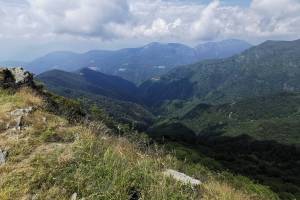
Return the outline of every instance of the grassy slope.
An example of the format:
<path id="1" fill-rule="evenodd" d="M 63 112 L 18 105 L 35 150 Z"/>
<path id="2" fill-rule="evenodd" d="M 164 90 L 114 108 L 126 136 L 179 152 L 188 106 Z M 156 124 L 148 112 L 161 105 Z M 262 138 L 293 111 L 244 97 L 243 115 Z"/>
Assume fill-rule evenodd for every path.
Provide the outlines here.
<path id="1" fill-rule="evenodd" d="M 283 93 L 281 94 L 265 97 L 253 98 L 247 99 L 231 104 L 227 104 L 215 106 L 209 106 L 202 104 L 200 104 L 183 116 L 181 118 L 182 122 L 197 133 L 200 134 L 210 134 L 205 131 L 214 126 L 220 125 L 221 129 L 215 131 L 226 136 L 236 136 L 244 134 L 250 135 L 250 136 L 260 140 L 274 140 L 280 143 L 287 144 L 291 144 L 300 145 L 300 95 L 291 93 Z"/>
<path id="2" fill-rule="evenodd" d="M 223 175 L 218 175 L 197 164 L 188 164 L 177 160 L 171 155 L 164 154 L 159 148 L 149 147 L 141 138 L 136 139 L 132 136 L 128 138 L 113 136 L 108 128 L 104 124 L 97 122 L 91 123 L 87 126 L 82 124 L 72 124 L 62 117 L 46 111 L 44 100 L 29 89 L 24 89 L 14 94 L 4 91 L 0 91 L 0 122 L 2 126 L 0 136 L 0 149 L 6 149 L 9 153 L 7 163 L 0 166 L 0 199 L 50 199 L 70 199 L 71 195 L 76 192 L 80 198 L 91 199 L 129 199 L 132 193 L 139 193 L 142 199 L 199 199 L 202 195 L 202 199 L 240 199 L 277 199 L 276 195 L 264 186 L 258 185 L 245 178 Z M 34 105 L 35 111 L 25 118 L 25 129 L 20 132 L 6 130 L 4 125 L 9 119 L 7 113 L 17 108 L 22 108 Z M 194 188 L 188 185 L 183 185 L 170 178 L 162 177 L 162 171 L 167 168 L 177 169 L 204 181 L 202 186 Z"/>

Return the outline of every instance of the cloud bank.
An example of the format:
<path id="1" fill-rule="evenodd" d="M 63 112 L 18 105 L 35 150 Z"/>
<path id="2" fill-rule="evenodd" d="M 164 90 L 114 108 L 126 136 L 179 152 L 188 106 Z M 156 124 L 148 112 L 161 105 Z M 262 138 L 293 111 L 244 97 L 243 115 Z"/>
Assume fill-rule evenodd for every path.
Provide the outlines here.
<path id="1" fill-rule="evenodd" d="M 103 41 L 142 40 L 148 41 L 152 40 L 161 41 L 168 40 L 192 43 L 211 40 L 216 40 L 230 38 L 237 38 L 249 40 L 280 39 L 294 39 L 300 37 L 300 0 L 252 0 L 250 6 L 246 7 L 228 5 L 223 2 L 227 1 L 212 0 L 209 4 L 203 4 L 192 1 L 164 0 L 54 0 L 0 0 L 0 40 L 11 39 L 21 40 L 24 39 L 35 41 L 33 40 L 70 40 L 74 39 L 81 40 L 99 40 Z"/>

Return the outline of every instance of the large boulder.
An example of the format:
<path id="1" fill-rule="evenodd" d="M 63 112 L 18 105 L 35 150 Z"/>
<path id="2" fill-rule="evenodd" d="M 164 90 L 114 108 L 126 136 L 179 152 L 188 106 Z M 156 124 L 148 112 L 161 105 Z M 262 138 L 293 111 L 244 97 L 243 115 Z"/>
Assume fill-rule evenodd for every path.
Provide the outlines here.
<path id="1" fill-rule="evenodd" d="M 0 66 L 0 87 L 5 88 L 18 88 L 18 87 L 26 85 L 27 86 L 33 86 L 33 74 L 32 74 L 29 72 L 20 67 L 12 68 L 1 68 Z"/>

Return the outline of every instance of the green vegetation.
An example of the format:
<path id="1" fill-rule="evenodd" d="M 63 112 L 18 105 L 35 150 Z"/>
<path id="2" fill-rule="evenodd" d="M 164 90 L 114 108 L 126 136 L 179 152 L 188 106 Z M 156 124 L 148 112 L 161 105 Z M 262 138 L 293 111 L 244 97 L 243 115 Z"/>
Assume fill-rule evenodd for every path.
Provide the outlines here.
<path id="1" fill-rule="evenodd" d="M 161 77 L 159 81 L 148 81 L 142 84 L 140 88 L 146 101 L 147 105 L 155 106 L 160 104 L 167 100 L 191 100 L 195 98 L 203 102 L 216 104 L 223 103 L 230 103 L 247 97 L 271 95 L 285 91 L 296 92 L 300 92 L 300 66 L 300 40 L 288 42 L 277 42 L 269 41 L 247 50 L 241 54 L 226 59 L 212 60 L 202 62 L 191 65 L 176 68 L 165 75 Z"/>
<path id="2" fill-rule="evenodd" d="M 300 95 L 295 93 L 283 93 L 276 95 L 245 99 L 231 104 L 213 105 L 200 103 L 192 108 L 179 101 L 176 108 L 174 103 L 167 107 L 169 111 L 169 117 L 162 118 L 147 132 L 156 140 L 164 143 L 172 141 L 179 142 L 181 146 L 173 145 L 169 149 L 175 148 L 179 150 L 178 158 L 184 158 L 196 163 L 201 163 L 210 168 L 221 170 L 228 169 L 237 173 L 251 177 L 269 186 L 280 195 L 281 199 L 298 199 L 300 194 L 299 177 L 297 172 L 300 168 L 298 161 L 300 156 L 299 152 L 300 130 Z M 186 151 L 181 151 L 184 145 Z M 175 107 L 174 112 L 171 111 Z"/>
<path id="3" fill-rule="evenodd" d="M 285 144 L 289 144 L 300 145 L 300 95 L 293 93 L 281 93 L 281 94 L 263 97 L 251 98 L 240 101 L 230 104 L 217 105 L 215 106 L 204 104 L 200 104 L 195 107 L 181 116 L 180 115 L 177 119 L 191 129 L 199 135 L 212 134 L 216 134 L 226 136 L 248 135 L 258 140 L 273 140 Z"/>
<path id="4" fill-rule="evenodd" d="M 152 124 L 154 116 L 141 105 L 137 104 L 138 98 L 133 95 L 137 92 L 137 88 L 132 83 L 117 77 L 105 75 L 104 74 L 87 69 L 83 69 L 80 73 L 70 73 L 56 70 L 45 73 L 38 76 L 46 85 L 49 90 L 66 97 L 77 99 L 87 110 L 91 110 L 93 106 L 96 106 L 103 111 L 103 114 L 107 115 L 107 117 L 112 118 L 120 123 L 129 124 L 140 130 L 144 130 Z"/>
<path id="5" fill-rule="evenodd" d="M 8 93 L 1 91 L 0 104 L 1 118 L 13 109 L 34 106 L 34 111 L 24 118 L 24 128 L 14 133 L 19 135 L 15 137 L 7 132 L 11 130 L 2 130 L 0 134 L 0 149 L 6 148 L 9 152 L 6 163 L 0 166 L 0 199 L 70 199 L 72 195 L 76 193 L 78 198 L 93 199 L 133 199 L 137 197 L 141 199 L 203 199 L 207 200 L 214 199 L 251 200 L 264 199 L 279 199 L 267 187 L 254 183 L 248 179 L 226 173 L 220 175 L 199 164 L 189 163 L 178 160 L 170 153 L 165 152 L 155 144 L 151 145 L 148 138 L 132 132 L 125 133 L 123 137 L 115 135 L 106 125 L 98 121 L 91 121 L 86 125 L 68 119 L 64 116 L 46 110 L 48 102 L 43 96 L 27 89 L 23 89 L 15 93 Z M 168 168 L 177 169 L 203 181 L 202 185 L 198 187 L 183 184 L 163 175 L 163 171 Z M 66 99 L 61 108 L 74 104 Z"/>

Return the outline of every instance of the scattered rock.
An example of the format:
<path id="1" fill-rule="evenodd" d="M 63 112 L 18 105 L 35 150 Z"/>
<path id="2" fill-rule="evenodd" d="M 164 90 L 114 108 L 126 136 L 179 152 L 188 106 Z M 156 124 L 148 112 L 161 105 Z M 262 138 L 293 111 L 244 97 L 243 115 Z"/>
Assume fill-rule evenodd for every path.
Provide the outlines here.
<path id="1" fill-rule="evenodd" d="M 38 200 L 38 196 L 39 195 L 36 194 L 32 195 L 31 200 Z"/>
<path id="2" fill-rule="evenodd" d="M 18 116 L 15 120 L 16 123 L 14 128 L 17 130 L 21 130 L 23 118 L 23 116 Z"/>
<path id="3" fill-rule="evenodd" d="M 186 174 L 170 169 L 169 169 L 164 172 L 165 177 L 166 176 L 171 177 L 180 182 L 184 184 L 190 184 L 194 186 L 196 186 L 201 184 L 203 183 L 199 180 L 198 180 L 186 175 Z"/>
<path id="4" fill-rule="evenodd" d="M 13 116 L 23 116 L 23 117 L 28 115 L 29 114 L 33 111 L 33 107 L 30 107 L 22 109 L 17 109 L 11 112 L 10 115 Z"/>
<path id="5" fill-rule="evenodd" d="M 0 87 L 5 88 L 17 88 L 24 85 L 31 86 L 35 85 L 34 84 L 33 79 L 33 74 L 32 74 L 29 72 L 20 67 L 15 67 L 17 68 L 0 68 Z"/>
<path id="6" fill-rule="evenodd" d="M 21 130 L 21 129 L 23 125 L 23 121 L 24 117 L 28 116 L 28 114 L 29 114 L 33 111 L 33 107 L 30 107 L 22 109 L 17 109 L 11 112 L 10 111 L 10 115 L 14 120 L 15 122 L 13 127 L 11 127 L 17 130 Z M 10 122 L 7 126 L 9 129 L 11 125 L 11 124 Z"/>
<path id="7" fill-rule="evenodd" d="M 7 151 L 4 151 L 0 149 L 0 165 L 5 164 L 7 155 Z"/>
<path id="8" fill-rule="evenodd" d="M 70 200 L 77 200 L 77 193 L 73 193 Z"/>

